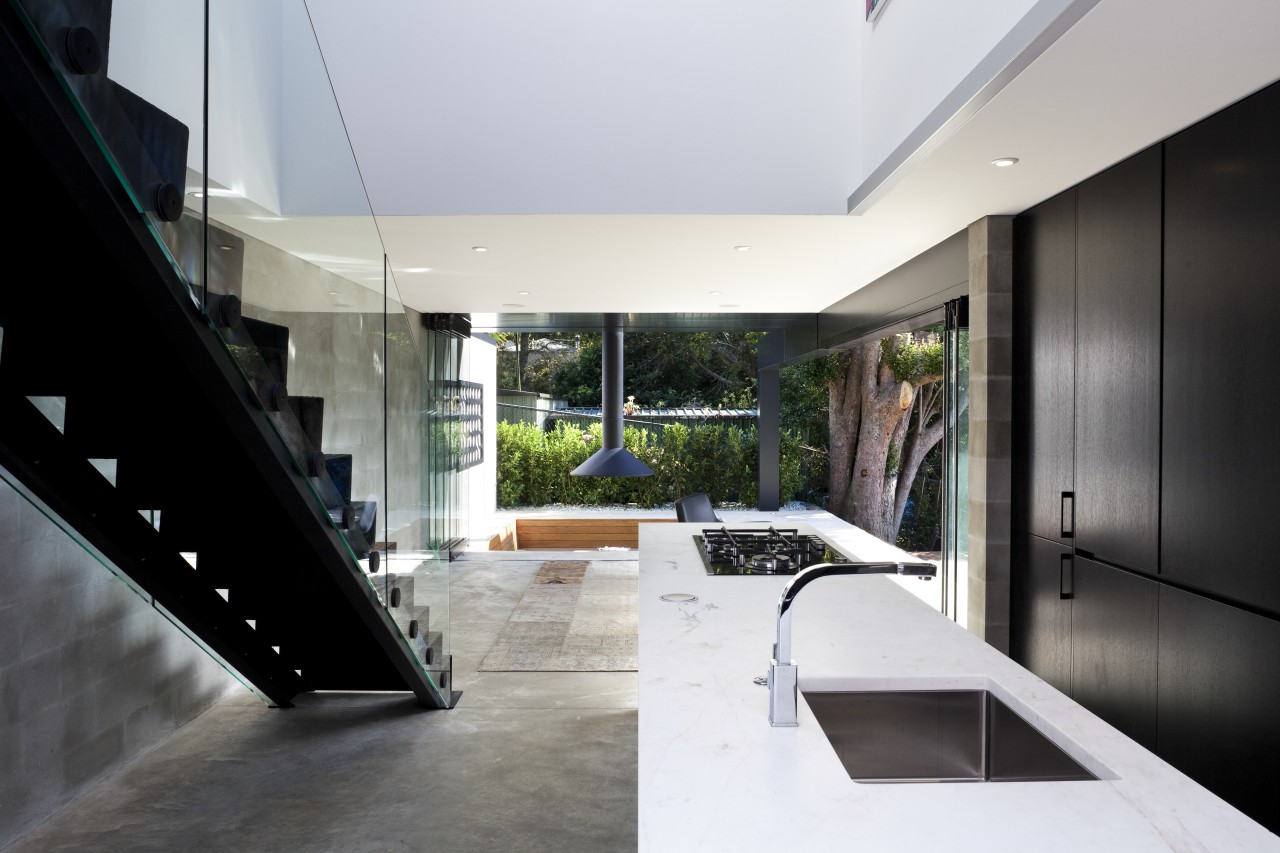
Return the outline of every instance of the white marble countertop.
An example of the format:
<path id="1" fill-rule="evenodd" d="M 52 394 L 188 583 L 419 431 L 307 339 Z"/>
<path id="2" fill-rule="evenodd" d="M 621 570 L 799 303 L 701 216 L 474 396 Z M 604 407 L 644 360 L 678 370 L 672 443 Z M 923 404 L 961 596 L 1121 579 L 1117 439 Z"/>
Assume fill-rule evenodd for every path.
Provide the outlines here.
<path id="1" fill-rule="evenodd" d="M 1085 782 L 864 784 L 851 781 L 801 695 L 798 728 L 774 728 L 768 722 L 768 690 L 752 680 L 766 673 L 775 632 L 776 605 L 786 577 L 708 577 L 691 539 L 704 524 L 642 525 L 640 537 L 639 762 L 639 849 L 643 851 L 957 851 L 1280 851 L 1280 839 L 1244 815 L 883 576 L 825 578 L 806 588 L 793 605 L 793 650 L 802 690 L 989 689 L 1103 779 Z M 898 551 L 838 522 L 811 526 L 856 559 L 903 558 Z M 664 593 L 695 593 L 696 603 L 669 603 L 658 599 Z"/>

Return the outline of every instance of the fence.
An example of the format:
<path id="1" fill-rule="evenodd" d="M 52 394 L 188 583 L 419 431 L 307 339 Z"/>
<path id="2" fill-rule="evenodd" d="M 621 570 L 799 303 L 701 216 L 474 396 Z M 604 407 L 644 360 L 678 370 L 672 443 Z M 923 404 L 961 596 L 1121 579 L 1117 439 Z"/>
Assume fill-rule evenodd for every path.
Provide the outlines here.
<path id="1" fill-rule="evenodd" d="M 757 409 L 716 409 L 697 407 L 682 407 L 671 409 L 636 408 L 631 417 L 624 416 L 622 425 L 659 431 L 667 424 L 682 423 L 688 426 L 707 424 L 746 427 L 755 425 L 758 414 Z M 547 410 L 528 406 L 499 402 L 496 408 L 497 417 L 499 421 L 536 423 L 545 430 L 553 429 L 556 422 L 564 422 L 585 429 L 589 424 L 602 422 L 601 408 L 579 408 Z"/>

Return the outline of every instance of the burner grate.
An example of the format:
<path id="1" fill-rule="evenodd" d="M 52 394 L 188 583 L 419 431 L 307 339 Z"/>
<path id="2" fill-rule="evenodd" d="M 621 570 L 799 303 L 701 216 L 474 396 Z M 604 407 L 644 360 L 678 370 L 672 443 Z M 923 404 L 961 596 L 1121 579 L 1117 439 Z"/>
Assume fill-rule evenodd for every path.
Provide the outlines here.
<path id="1" fill-rule="evenodd" d="M 725 527 L 705 529 L 693 538 L 700 549 L 708 574 L 718 575 L 793 574 L 810 565 L 826 562 L 849 562 L 849 558 L 817 535 L 800 533 L 799 529 L 732 529 Z"/>

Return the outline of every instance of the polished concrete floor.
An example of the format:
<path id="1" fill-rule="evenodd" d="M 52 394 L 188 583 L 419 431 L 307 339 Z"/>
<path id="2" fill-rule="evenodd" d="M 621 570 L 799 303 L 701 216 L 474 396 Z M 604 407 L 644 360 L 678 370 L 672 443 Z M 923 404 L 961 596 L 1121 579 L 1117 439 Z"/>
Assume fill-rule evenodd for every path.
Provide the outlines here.
<path id="1" fill-rule="evenodd" d="M 598 853 L 636 850 L 636 673 L 480 673 L 475 670 L 546 555 L 477 553 L 453 564 L 451 616 L 455 685 L 464 695 L 453 710 L 426 712 L 401 695 L 324 694 L 305 697 L 294 710 L 272 710 L 248 694 L 232 695 L 6 849 L 5 853 L 64 851 L 455 851 L 587 851 Z M 613 552 L 620 559 L 635 559 L 634 553 Z M 610 552 L 596 552 L 591 559 L 609 558 Z"/>

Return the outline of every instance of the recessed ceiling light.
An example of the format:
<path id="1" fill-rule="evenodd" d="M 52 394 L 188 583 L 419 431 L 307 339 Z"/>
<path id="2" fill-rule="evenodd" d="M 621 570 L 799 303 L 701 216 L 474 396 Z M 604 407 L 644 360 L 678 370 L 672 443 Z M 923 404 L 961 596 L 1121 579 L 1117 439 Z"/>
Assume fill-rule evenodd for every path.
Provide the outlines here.
<path id="1" fill-rule="evenodd" d="M 749 251 L 752 247 L 749 245 L 736 245 L 734 248 L 736 251 L 743 252 Z"/>
<path id="2" fill-rule="evenodd" d="M 432 271 L 432 268 L 428 267 L 410 267 L 406 268 L 402 268 L 395 271 L 402 273 L 426 273 Z"/>
<path id="3" fill-rule="evenodd" d="M 518 303 L 503 303 L 501 307 L 508 308 L 521 308 L 525 307 L 524 304 Z"/>
<path id="4" fill-rule="evenodd" d="M 724 308 L 737 308 L 741 305 L 734 303 L 724 303 L 726 304 L 721 304 L 717 307 Z"/>
<path id="5" fill-rule="evenodd" d="M 525 295 L 529 295 L 530 292 L 526 290 L 521 290 L 516 292 L 518 293 L 516 294 L 524 296 Z"/>
<path id="6" fill-rule="evenodd" d="M 711 295 L 721 295 L 722 291 L 718 290 L 712 290 L 708 292 Z"/>
<path id="7" fill-rule="evenodd" d="M 487 252 L 488 248 L 485 246 L 473 246 L 472 251 L 480 253 Z"/>
<path id="8" fill-rule="evenodd" d="M 218 244 L 217 247 L 219 250 L 226 251 L 232 251 L 235 247 L 229 244 Z"/>
<path id="9" fill-rule="evenodd" d="M 327 295 L 339 295 L 340 291 L 336 290 L 329 290 Z"/>
<path id="10" fill-rule="evenodd" d="M 1012 166 L 1018 163 L 1020 159 L 1013 157 L 1000 157 L 991 161 L 991 165 L 998 167 L 1007 167 Z"/>

